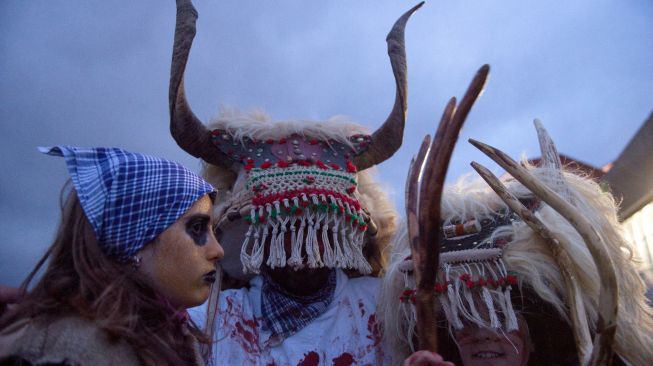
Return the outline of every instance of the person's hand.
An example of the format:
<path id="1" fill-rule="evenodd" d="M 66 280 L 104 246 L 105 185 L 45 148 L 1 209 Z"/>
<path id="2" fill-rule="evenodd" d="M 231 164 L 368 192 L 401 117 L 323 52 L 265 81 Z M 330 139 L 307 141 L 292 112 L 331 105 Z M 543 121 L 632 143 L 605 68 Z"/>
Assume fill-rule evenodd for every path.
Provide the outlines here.
<path id="1" fill-rule="evenodd" d="M 8 304 L 16 303 L 20 294 L 20 289 L 6 286 L 4 285 L 0 285 L 0 316 L 4 313 L 6 309 Z"/>
<path id="2" fill-rule="evenodd" d="M 433 352 L 427 351 L 417 351 L 407 358 L 404 362 L 403 366 L 455 366 L 453 362 L 444 361 L 442 357 L 438 354 Z"/>

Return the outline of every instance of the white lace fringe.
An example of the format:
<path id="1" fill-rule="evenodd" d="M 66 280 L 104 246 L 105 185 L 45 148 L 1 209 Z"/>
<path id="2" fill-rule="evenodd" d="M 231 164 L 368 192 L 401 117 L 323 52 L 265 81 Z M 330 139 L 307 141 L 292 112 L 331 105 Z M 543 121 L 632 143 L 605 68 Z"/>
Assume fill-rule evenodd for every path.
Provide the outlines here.
<path id="1" fill-rule="evenodd" d="M 269 236 L 270 247 L 266 264 L 271 268 L 279 268 L 288 265 L 298 268 L 322 268 L 320 267 L 354 269 L 364 274 L 371 273 L 372 268 L 363 255 L 364 231 L 360 230 L 355 220 L 346 220 L 344 216 L 338 212 L 307 209 L 299 216 L 280 215 L 272 217 L 273 209 L 280 213 L 282 205 L 288 208 L 294 205 L 301 207 L 299 200 L 315 204 L 321 203 L 317 195 L 305 196 L 293 198 L 292 203 L 285 199 L 281 202 L 275 202 L 274 207 L 270 204 L 251 210 L 251 218 L 266 216 L 265 221 L 251 224 L 245 237 L 240 255 L 244 273 L 259 273 L 265 252 L 265 244 Z M 345 208 L 345 215 L 355 215 L 360 216 L 363 212 L 357 212 L 346 203 L 329 195 L 329 202 Z M 291 234 L 291 257 L 286 260 L 285 235 L 289 230 Z M 320 240 L 323 246 L 321 251 Z"/>

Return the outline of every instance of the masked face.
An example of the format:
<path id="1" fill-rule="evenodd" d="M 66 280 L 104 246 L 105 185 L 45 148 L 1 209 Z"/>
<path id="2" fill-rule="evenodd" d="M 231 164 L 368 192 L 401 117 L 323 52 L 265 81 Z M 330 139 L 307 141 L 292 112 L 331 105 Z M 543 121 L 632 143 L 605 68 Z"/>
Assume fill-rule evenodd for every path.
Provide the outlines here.
<path id="1" fill-rule="evenodd" d="M 213 234 L 212 202 L 207 194 L 200 199 L 181 217 L 141 251 L 138 255 L 141 259 L 140 269 L 147 279 L 150 285 L 169 301 L 176 308 L 181 309 L 200 305 L 208 298 L 211 285 L 216 279 L 216 262 L 224 256 L 224 251 Z"/>
<path id="2" fill-rule="evenodd" d="M 521 366 L 526 365 L 530 351 L 530 344 L 528 334 L 528 329 L 523 317 L 519 317 L 519 330 L 508 333 L 496 332 L 491 330 L 470 325 L 455 333 L 456 340 L 458 344 L 460 355 L 464 366 Z"/>

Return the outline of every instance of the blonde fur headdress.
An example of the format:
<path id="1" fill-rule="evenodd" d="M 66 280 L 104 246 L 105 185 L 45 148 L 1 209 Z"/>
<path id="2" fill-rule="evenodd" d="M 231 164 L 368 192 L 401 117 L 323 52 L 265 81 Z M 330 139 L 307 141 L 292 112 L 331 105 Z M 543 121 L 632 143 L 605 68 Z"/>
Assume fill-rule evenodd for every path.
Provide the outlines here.
<path id="1" fill-rule="evenodd" d="M 645 286 L 637 271 L 633 248 L 624 238 L 617 216 L 617 206 L 611 194 L 603 190 L 596 182 L 573 172 L 563 172 L 566 198 L 573 201 L 580 214 L 589 220 L 605 243 L 617 271 L 618 299 L 617 325 L 614 349 L 619 356 L 633 365 L 648 365 L 653 361 L 653 312 L 645 296 Z M 566 296 L 564 276 L 549 242 L 541 238 L 522 221 L 517 219 L 496 227 L 488 237 L 511 238 L 503 247 L 500 256 L 506 272 L 513 276 L 512 297 L 529 296 L 553 309 L 558 318 L 571 327 L 569 307 L 571 300 Z M 411 302 L 406 300 L 406 285 L 411 286 L 411 272 L 406 270 L 406 259 L 411 255 L 405 228 L 401 228 L 396 240 L 387 274 L 384 280 L 380 309 L 388 343 L 393 347 L 398 361 L 414 350 L 415 318 Z M 544 202 L 533 214 L 558 238 L 565 238 L 559 242 L 569 255 L 580 293 L 585 320 L 592 332 L 596 329 L 598 318 L 598 302 L 601 284 L 595 263 L 583 239 L 569 222 Z M 441 206 L 445 225 L 475 220 L 496 220 L 497 213 L 510 211 L 502 199 L 480 179 L 472 179 L 468 175 L 445 189 Z M 465 297 L 469 289 L 462 289 L 457 314 L 452 314 L 452 298 L 445 293 L 439 296 L 440 309 L 448 320 L 448 325 L 454 328 L 461 325 L 456 319 L 506 331 L 511 330 L 510 309 L 505 308 L 471 310 L 473 306 L 499 305 L 503 290 L 490 288 L 489 300 L 482 290 L 487 287 L 476 286 L 477 302 Z M 534 167 L 523 161 L 529 172 L 538 180 L 556 191 L 560 189 L 560 174 L 556 167 Z M 533 199 L 533 194 L 521 184 L 511 178 L 505 178 L 501 181 L 515 197 L 521 200 Z M 476 282 L 481 266 L 465 266 Z M 493 313 L 501 314 L 503 322 L 490 318 Z M 530 326 L 531 334 L 543 331 Z M 441 260 L 440 269 L 445 269 L 448 265 Z M 519 311 L 519 304 L 513 302 L 515 311 Z"/>

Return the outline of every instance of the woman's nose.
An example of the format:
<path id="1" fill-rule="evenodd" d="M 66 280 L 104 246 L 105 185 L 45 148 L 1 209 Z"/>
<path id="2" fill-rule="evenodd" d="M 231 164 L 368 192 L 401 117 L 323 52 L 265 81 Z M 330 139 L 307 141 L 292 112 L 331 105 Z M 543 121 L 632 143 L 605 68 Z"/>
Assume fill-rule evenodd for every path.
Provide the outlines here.
<path id="1" fill-rule="evenodd" d="M 484 328 L 478 328 L 475 337 L 478 340 L 490 341 L 494 341 L 499 339 L 499 334 L 491 330 Z"/>
<path id="2" fill-rule="evenodd" d="M 206 246 L 208 250 L 207 255 L 208 259 L 212 261 L 218 261 L 223 258 L 225 253 L 223 248 L 217 240 L 214 235 L 211 234 L 209 240 L 209 244 L 208 242 Z"/>

